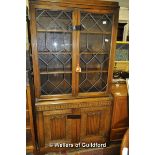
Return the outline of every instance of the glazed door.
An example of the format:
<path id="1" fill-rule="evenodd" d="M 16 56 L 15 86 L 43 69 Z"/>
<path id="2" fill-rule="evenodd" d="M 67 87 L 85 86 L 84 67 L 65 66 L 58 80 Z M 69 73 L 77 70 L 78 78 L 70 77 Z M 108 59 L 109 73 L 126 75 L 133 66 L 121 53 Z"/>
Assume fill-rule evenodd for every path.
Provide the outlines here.
<path id="1" fill-rule="evenodd" d="M 53 7 L 35 6 L 31 5 L 31 41 L 32 47 L 33 67 L 35 88 L 36 98 L 68 98 L 94 95 L 97 96 L 101 96 L 108 91 L 108 85 L 112 79 L 112 73 L 114 52 L 116 36 L 117 21 L 118 13 L 112 10 L 95 10 L 95 11 L 75 9 L 69 9 L 60 7 L 53 9 Z"/>
<path id="2" fill-rule="evenodd" d="M 37 33 L 37 43 L 39 59 L 40 78 L 41 90 L 41 95 L 48 95 L 67 94 L 71 94 L 72 90 L 72 34 L 70 30 L 69 32 L 69 28 L 72 23 L 72 12 L 70 11 L 54 11 L 42 9 L 37 9 L 36 11 Z"/>
<path id="3" fill-rule="evenodd" d="M 72 60 L 73 46 L 72 42 L 73 38 L 72 24 L 73 12 L 72 10 L 67 10 L 64 8 L 58 8 L 54 11 L 52 6 L 47 8 L 40 6 L 31 6 L 31 36 L 32 34 L 33 67 L 35 87 L 36 97 L 39 98 L 44 98 L 51 96 L 59 98 L 63 95 L 66 96 L 72 96 L 73 87 L 72 84 Z"/>
<path id="4" fill-rule="evenodd" d="M 96 12 L 88 11 L 90 12 L 85 11 L 81 11 L 80 14 L 80 18 L 79 18 L 82 29 L 79 33 L 79 64 L 80 68 L 79 75 L 78 90 L 79 96 L 94 94 L 102 94 L 107 91 L 108 85 L 108 78 L 110 72 L 110 67 L 112 49 L 111 47 L 112 45 L 112 40 L 111 42 L 112 37 L 113 19 L 113 13 L 107 12 Z"/>

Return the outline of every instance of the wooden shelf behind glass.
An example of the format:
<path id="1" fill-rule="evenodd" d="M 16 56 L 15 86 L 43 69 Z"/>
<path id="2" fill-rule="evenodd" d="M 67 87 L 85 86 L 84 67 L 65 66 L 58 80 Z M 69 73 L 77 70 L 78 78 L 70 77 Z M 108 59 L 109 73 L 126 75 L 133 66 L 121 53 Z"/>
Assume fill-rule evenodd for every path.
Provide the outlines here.
<path id="1" fill-rule="evenodd" d="M 85 34 L 98 34 L 107 35 L 111 35 L 111 32 L 103 32 L 91 31 L 80 31 L 80 33 Z"/>
<path id="2" fill-rule="evenodd" d="M 88 71 L 85 70 L 80 72 L 81 73 L 100 73 L 98 72 L 103 73 L 107 73 L 109 71 L 105 70 L 86 70 Z"/>
<path id="3" fill-rule="evenodd" d="M 53 54 L 54 55 L 55 54 L 56 55 L 65 54 L 63 55 L 68 54 L 73 54 L 70 52 L 55 52 L 45 51 L 41 51 L 37 53 L 39 54 L 46 55 L 50 54 L 48 55 Z M 106 54 L 110 54 L 107 52 L 102 52 L 104 53 L 98 52 L 100 53 L 94 52 L 80 52 L 80 55 L 86 54 L 90 55 L 88 54 L 99 54 L 103 55 Z"/>
<path id="4" fill-rule="evenodd" d="M 73 72 L 71 71 L 41 71 L 40 73 L 41 75 L 52 74 L 71 74 Z"/>
<path id="5" fill-rule="evenodd" d="M 99 54 L 103 55 L 106 54 L 110 54 L 107 52 L 101 52 L 103 53 L 99 52 L 80 52 L 80 55 L 85 54 Z"/>
<path id="6" fill-rule="evenodd" d="M 58 33 L 56 32 L 61 33 L 69 33 L 74 32 L 69 30 L 65 30 L 51 29 L 47 29 L 49 30 L 45 29 L 37 29 L 37 32 L 49 32 Z"/>
<path id="7" fill-rule="evenodd" d="M 70 74 L 73 72 L 71 71 L 41 71 L 40 73 L 41 75 L 52 74 Z M 79 73 L 98 73 L 98 72 L 102 73 L 106 73 L 109 71 L 105 70 L 86 70 L 88 71 L 84 70 Z"/>
<path id="8" fill-rule="evenodd" d="M 38 54 L 42 54 L 46 55 L 50 54 L 48 55 L 52 54 L 54 55 L 65 54 L 63 55 L 68 54 L 73 54 L 70 52 L 56 52 L 44 51 L 39 51 Z"/>
<path id="9" fill-rule="evenodd" d="M 60 33 L 71 33 L 74 31 L 70 30 L 65 30 L 51 29 L 37 29 L 37 32 L 47 32 Z M 81 29 L 80 33 L 85 34 L 100 34 L 107 35 L 111 35 L 111 32 L 104 32 L 90 31 L 82 31 Z"/>

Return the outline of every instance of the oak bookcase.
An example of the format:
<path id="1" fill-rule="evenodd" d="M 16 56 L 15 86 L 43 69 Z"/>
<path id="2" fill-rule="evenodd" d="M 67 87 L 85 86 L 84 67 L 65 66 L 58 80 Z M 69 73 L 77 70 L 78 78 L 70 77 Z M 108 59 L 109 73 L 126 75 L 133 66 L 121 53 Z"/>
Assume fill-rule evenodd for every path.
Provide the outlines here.
<path id="1" fill-rule="evenodd" d="M 54 149 L 56 148 L 49 147 L 50 144 L 60 142 L 58 143 L 96 142 L 101 143 L 110 141 L 110 136 L 113 99 L 111 93 L 112 78 L 113 72 L 115 52 L 117 28 L 118 22 L 119 6 L 117 2 L 108 2 L 93 0 L 85 1 L 87 0 L 66 0 L 30 0 L 30 20 L 31 40 L 32 58 L 35 94 L 35 104 L 37 128 L 37 132 L 38 144 L 40 152 Z"/>

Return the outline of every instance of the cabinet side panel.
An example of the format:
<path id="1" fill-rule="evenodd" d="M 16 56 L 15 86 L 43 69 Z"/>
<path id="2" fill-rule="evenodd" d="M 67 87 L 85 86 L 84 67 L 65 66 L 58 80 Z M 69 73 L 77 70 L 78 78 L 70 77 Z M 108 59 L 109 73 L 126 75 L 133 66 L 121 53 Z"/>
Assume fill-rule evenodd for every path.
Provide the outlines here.
<path id="1" fill-rule="evenodd" d="M 44 122 L 43 113 L 42 112 L 38 112 L 37 115 L 37 127 L 38 139 L 39 145 L 40 147 L 44 147 L 45 144 L 44 139 Z"/>
<path id="2" fill-rule="evenodd" d="M 33 5 L 31 5 L 30 8 L 30 23 L 31 39 L 31 43 L 32 53 L 33 67 L 34 79 L 35 91 L 35 95 L 38 99 L 40 95 L 40 78 L 38 65 L 38 61 L 37 46 L 37 41 L 36 26 L 35 11 L 35 9 Z"/>

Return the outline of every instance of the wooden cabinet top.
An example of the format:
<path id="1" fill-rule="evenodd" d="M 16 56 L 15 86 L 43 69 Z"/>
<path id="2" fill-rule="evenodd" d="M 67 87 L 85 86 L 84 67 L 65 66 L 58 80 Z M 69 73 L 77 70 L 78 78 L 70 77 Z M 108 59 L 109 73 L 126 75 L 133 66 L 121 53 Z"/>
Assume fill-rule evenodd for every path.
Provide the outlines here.
<path id="1" fill-rule="evenodd" d="M 119 3 L 118 2 L 108 1 L 92 0 L 87 1 L 89 0 L 75 0 L 77 1 L 73 0 L 66 0 L 68 1 L 64 0 L 30 0 L 30 3 L 35 4 L 47 4 L 52 2 L 53 3 L 62 3 L 70 5 L 69 4 L 75 5 L 73 4 L 80 5 L 85 5 L 94 6 L 98 6 L 113 7 L 119 7 Z"/>

